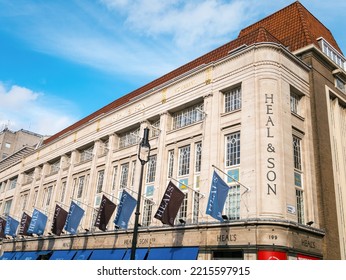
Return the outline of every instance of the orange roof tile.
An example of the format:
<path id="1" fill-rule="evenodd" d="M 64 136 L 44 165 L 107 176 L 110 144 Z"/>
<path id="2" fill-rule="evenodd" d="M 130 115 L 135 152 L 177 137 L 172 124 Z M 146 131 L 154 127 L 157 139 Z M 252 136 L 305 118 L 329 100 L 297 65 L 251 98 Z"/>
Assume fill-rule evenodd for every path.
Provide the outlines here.
<path id="1" fill-rule="evenodd" d="M 133 98 L 151 90 L 201 65 L 210 63 L 218 60 L 228 55 L 230 51 L 234 50 L 244 44 L 249 45 L 261 42 L 272 42 L 281 44 L 287 47 L 292 51 L 299 49 L 312 43 L 317 44 L 316 39 L 322 36 L 338 50 L 340 50 L 330 31 L 311 14 L 297 1 L 289 6 L 242 30 L 239 35 L 238 38 L 188 63 L 145 85 L 116 100 L 75 123 L 45 140 L 43 144 L 47 144 L 55 139 L 68 132 L 76 129 L 91 120 L 104 113 L 109 112 L 122 105 L 127 103 Z"/>
<path id="2" fill-rule="evenodd" d="M 290 5 L 267 17 L 247 27 L 240 31 L 239 36 L 240 37 L 261 27 L 265 28 L 283 43 L 287 47 L 292 51 L 297 50 L 311 44 L 315 44 L 318 47 L 320 47 L 317 41 L 318 37 L 323 37 L 325 39 L 337 50 L 342 53 L 338 45 L 331 32 L 316 18 L 298 1 L 296 1 Z"/>

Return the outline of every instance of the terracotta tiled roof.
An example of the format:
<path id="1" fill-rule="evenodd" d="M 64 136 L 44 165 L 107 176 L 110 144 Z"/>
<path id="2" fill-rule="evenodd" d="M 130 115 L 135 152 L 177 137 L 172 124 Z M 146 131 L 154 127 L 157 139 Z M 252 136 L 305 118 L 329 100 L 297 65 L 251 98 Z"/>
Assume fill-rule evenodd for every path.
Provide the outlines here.
<path id="1" fill-rule="evenodd" d="M 239 37 L 241 37 L 248 33 L 261 27 L 264 27 L 284 44 L 284 46 L 289 47 L 290 51 L 294 51 L 314 43 L 318 48 L 319 46 L 317 40 L 320 36 L 325 39 L 337 50 L 342 53 L 331 32 L 316 18 L 298 1 L 297 1 L 275 13 L 241 30 Z"/>
<path id="2" fill-rule="evenodd" d="M 250 45 L 262 42 L 271 42 L 278 43 L 290 48 L 293 51 L 312 43 L 318 44 L 316 39 L 322 36 L 338 50 L 340 50 L 332 35 L 324 26 L 297 1 L 289 6 L 262 20 L 242 30 L 239 35 L 238 38 L 198 58 L 149 83 L 118 99 L 61 131 L 45 140 L 43 144 L 47 144 L 62 135 L 70 131 L 73 131 L 84 124 L 102 114 L 109 112 L 122 105 L 128 102 L 133 98 L 151 90 L 201 65 L 210 63 L 218 60 L 228 55 L 230 51 L 234 50 L 243 45 Z"/>

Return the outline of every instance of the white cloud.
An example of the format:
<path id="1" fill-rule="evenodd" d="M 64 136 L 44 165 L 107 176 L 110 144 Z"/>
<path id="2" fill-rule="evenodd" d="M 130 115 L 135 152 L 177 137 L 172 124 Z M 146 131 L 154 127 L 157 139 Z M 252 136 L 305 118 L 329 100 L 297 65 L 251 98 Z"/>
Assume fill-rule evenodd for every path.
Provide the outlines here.
<path id="1" fill-rule="evenodd" d="M 174 44 L 179 48 L 186 49 L 196 48 L 196 43 L 198 43 L 198 48 L 214 45 L 219 41 L 223 40 L 231 34 L 236 31 L 238 32 L 241 25 L 248 17 L 252 12 L 250 1 L 218 1 L 214 0 L 192 1 L 172 1 L 150 0 L 137 0 L 133 1 L 117 0 L 103 0 L 102 2 L 111 10 L 124 14 L 126 18 L 126 24 L 133 30 L 152 37 L 165 35 L 172 36 Z"/>
<path id="2" fill-rule="evenodd" d="M 65 107 L 66 103 L 64 100 L 50 100 L 42 93 L 38 93 L 26 88 L 15 85 L 10 86 L 8 89 L 0 82 L 0 128 L 4 127 L 4 125 L 9 125 L 9 128 L 13 130 L 25 129 L 44 135 L 50 135 L 55 133 L 70 125 L 78 119 L 68 112 L 69 107 Z"/>
<path id="3" fill-rule="evenodd" d="M 66 5 L 59 2 L 23 4 L 24 12 L 20 13 L 15 5 L 5 3 L 4 13 L 7 17 L 8 24 L 3 24 L 1 28 L 12 27 L 11 34 L 15 34 L 37 51 L 60 57 L 113 74 L 122 74 L 130 79 L 135 76 L 156 77 L 161 75 L 236 37 L 239 28 L 250 13 L 249 1 L 218 1 L 214 0 L 186 1 L 136 0 L 132 1 L 122 0 L 105 0 L 99 2 L 73 1 Z"/>

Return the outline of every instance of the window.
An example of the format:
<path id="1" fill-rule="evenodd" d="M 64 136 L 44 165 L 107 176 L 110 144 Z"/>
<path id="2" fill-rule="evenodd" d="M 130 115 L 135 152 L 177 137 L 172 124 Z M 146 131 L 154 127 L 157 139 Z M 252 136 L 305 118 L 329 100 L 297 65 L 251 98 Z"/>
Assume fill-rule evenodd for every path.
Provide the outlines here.
<path id="1" fill-rule="evenodd" d="M 174 150 L 170 150 L 168 153 L 168 178 L 171 178 L 173 175 L 174 159 Z"/>
<path id="2" fill-rule="evenodd" d="M 226 136 L 226 166 L 228 167 L 241 164 L 240 163 L 240 132 L 236 132 Z"/>
<path id="3" fill-rule="evenodd" d="M 152 201 L 148 200 L 149 199 L 144 199 L 143 213 L 143 217 L 142 224 L 143 226 L 147 227 L 151 224 L 152 208 L 153 204 Z"/>
<path id="4" fill-rule="evenodd" d="M 28 198 L 28 193 L 24 193 L 26 194 L 22 194 L 21 197 L 20 208 L 21 206 L 20 210 L 24 211 L 26 209 Z"/>
<path id="5" fill-rule="evenodd" d="M 84 185 L 85 181 L 85 176 L 80 176 L 82 177 L 79 177 L 78 185 L 77 198 L 81 198 L 83 194 Z"/>
<path id="6" fill-rule="evenodd" d="M 3 214 L 4 216 L 8 216 L 10 212 L 12 203 L 12 199 L 10 200 L 5 201 Z"/>
<path id="7" fill-rule="evenodd" d="M 62 183 L 61 190 L 60 198 L 60 202 L 64 202 L 66 190 L 67 183 L 66 181 Z"/>
<path id="8" fill-rule="evenodd" d="M 113 169 L 113 177 L 112 190 L 115 190 L 116 185 L 116 181 L 118 170 L 118 166 L 114 166 Z"/>
<path id="9" fill-rule="evenodd" d="M 199 173 L 201 170 L 202 151 L 202 143 L 200 142 L 195 144 L 195 172 Z"/>
<path id="10" fill-rule="evenodd" d="M 11 143 L 6 142 L 5 145 L 5 147 L 9 149 L 10 147 L 11 149 Z"/>
<path id="11" fill-rule="evenodd" d="M 96 193 L 101 193 L 102 191 L 104 176 L 104 170 L 100 170 L 98 173 L 97 186 Z"/>
<path id="12" fill-rule="evenodd" d="M 204 112 L 203 110 L 204 106 L 202 102 L 201 104 L 196 105 L 183 110 L 175 113 L 173 115 L 173 129 L 176 129 L 184 127 L 190 125 L 199 121 L 203 120 L 204 116 Z"/>
<path id="13" fill-rule="evenodd" d="M 73 183 L 72 187 L 73 185 L 72 190 L 72 197 L 75 197 L 75 195 L 77 187 L 77 178 L 75 178 L 73 179 Z"/>
<path id="14" fill-rule="evenodd" d="M 345 58 L 336 50 L 324 39 L 323 38 L 319 38 L 323 53 L 324 53 L 334 62 L 342 69 L 345 70 Z"/>
<path id="15" fill-rule="evenodd" d="M 303 224 L 304 224 L 304 208 L 303 195 L 303 191 L 298 189 L 296 189 L 296 199 L 297 211 L 297 215 L 298 223 Z"/>
<path id="16" fill-rule="evenodd" d="M 193 193 L 193 217 L 192 222 L 196 224 L 197 222 L 198 224 L 199 210 L 199 202 L 201 197 L 199 192 L 195 191 Z"/>
<path id="17" fill-rule="evenodd" d="M 129 163 L 126 163 L 121 165 L 121 170 L 120 185 L 120 189 L 126 188 L 127 186 L 128 179 L 129 167 Z"/>
<path id="18" fill-rule="evenodd" d="M 301 97 L 297 94 L 293 92 L 291 92 L 290 95 L 290 108 L 291 112 L 295 114 L 299 114 L 299 102 Z"/>
<path id="19" fill-rule="evenodd" d="M 119 137 L 119 148 L 124 148 L 129 146 L 134 145 L 138 143 L 140 139 L 139 134 L 140 128 L 139 128 L 132 130 L 122 134 Z"/>
<path id="20" fill-rule="evenodd" d="M 92 160 L 93 156 L 93 146 L 90 147 L 81 151 L 80 154 L 80 163 L 81 163 Z"/>
<path id="21" fill-rule="evenodd" d="M 135 178 L 136 166 L 136 162 L 138 161 L 134 160 L 136 161 L 132 161 L 132 169 L 131 182 L 131 186 L 133 189 L 134 185 Z"/>
<path id="22" fill-rule="evenodd" d="M 94 204 L 95 207 L 96 208 L 92 209 L 92 216 L 91 221 L 90 228 L 93 228 L 95 224 L 99 209 L 99 207 L 96 207 Z"/>
<path id="23" fill-rule="evenodd" d="M 36 205 L 36 204 L 38 196 L 38 189 L 36 189 L 34 193 L 33 202 L 32 206 L 33 205 L 34 208 Z"/>
<path id="24" fill-rule="evenodd" d="M 17 179 L 19 178 L 16 177 L 12 179 L 11 179 L 9 184 L 9 188 L 8 189 L 10 190 L 15 188 L 17 183 Z"/>
<path id="25" fill-rule="evenodd" d="M 298 170 L 301 170 L 302 166 L 301 163 L 301 140 L 295 136 L 293 136 L 293 145 L 294 163 L 294 168 Z"/>
<path id="26" fill-rule="evenodd" d="M 43 202 L 42 205 L 43 207 L 48 206 L 49 206 L 51 201 L 52 191 L 53 187 L 51 186 L 47 188 L 45 188 L 44 193 L 44 198 L 42 202 Z"/>
<path id="27" fill-rule="evenodd" d="M 225 113 L 230 112 L 241 109 L 241 97 L 242 99 L 241 92 L 241 86 L 234 88 L 226 92 L 225 92 L 224 96 L 225 100 Z"/>
<path id="28" fill-rule="evenodd" d="M 303 199 L 304 191 L 303 193 L 302 170 L 302 165 L 301 144 L 301 139 L 295 136 L 293 136 L 293 147 L 294 169 L 295 167 L 294 176 L 295 191 L 296 197 L 297 220 L 297 222 L 303 224 L 304 222 L 304 204 Z"/>
<path id="29" fill-rule="evenodd" d="M 155 180 L 156 166 L 157 156 L 155 155 L 151 156 L 150 156 L 147 167 L 147 172 L 146 183 L 154 182 Z"/>
<path id="30" fill-rule="evenodd" d="M 178 176 L 182 176 L 187 175 L 189 174 L 190 164 L 190 145 L 187 146 L 179 148 L 179 167 Z"/>
<path id="31" fill-rule="evenodd" d="M 234 186 L 230 186 L 230 187 L 227 198 L 226 199 L 224 208 L 224 212 L 227 216 L 229 220 L 236 220 L 240 219 L 240 201 L 241 197 L 240 192 L 240 185 L 232 185 Z"/>
<path id="32" fill-rule="evenodd" d="M 345 93 L 346 91 L 345 86 L 345 82 L 341 79 L 338 77 L 336 77 L 335 80 L 335 84 L 338 89 Z"/>
<path id="33" fill-rule="evenodd" d="M 180 219 L 185 221 L 186 223 L 187 214 L 187 210 L 188 206 L 187 208 L 188 200 L 188 193 L 185 193 L 185 195 L 183 201 L 179 210 L 178 215 L 177 213 L 178 220 Z"/>
<path id="34" fill-rule="evenodd" d="M 195 164 L 194 185 L 193 197 L 192 222 L 194 223 L 198 223 L 199 211 L 199 207 L 200 193 L 198 192 L 199 186 L 201 168 L 202 154 L 202 144 L 203 143 L 199 142 L 195 144 Z"/>

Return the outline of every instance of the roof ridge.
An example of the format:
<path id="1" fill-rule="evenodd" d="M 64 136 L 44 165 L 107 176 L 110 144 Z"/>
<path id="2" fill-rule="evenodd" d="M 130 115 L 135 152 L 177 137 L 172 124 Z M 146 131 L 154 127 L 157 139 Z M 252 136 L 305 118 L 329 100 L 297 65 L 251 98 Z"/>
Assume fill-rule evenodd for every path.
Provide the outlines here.
<path id="1" fill-rule="evenodd" d="M 302 9 L 304 8 L 305 9 L 302 4 L 298 1 L 295 2 L 295 3 L 297 7 L 298 12 L 302 26 L 302 29 L 305 37 L 308 44 L 312 44 L 313 42 L 312 38 L 311 33 L 308 28 L 307 24 L 306 19 L 305 17 Z"/>
<path id="2" fill-rule="evenodd" d="M 253 31 L 248 33 L 249 34 L 257 32 L 257 36 L 256 41 L 257 43 L 262 42 L 274 42 L 279 43 L 283 45 L 283 43 L 276 37 L 266 28 L 262 26 L 260 26 L 260 27 Z M 246 36 L 246 35 L 247 34 L 243 35 Z"/>
<path id="3" fill-rule="evenodd" d="M 273 13 L 266 16 L 252 24 L 247 26 L 244 28 L 240 30 L 238 37 L 243 36 L 242 32 L 243 33 L 247 30 L 251 30 L 252 27 L 256 25 L 260 22 L 266 21 L 267 20 L 272 17 L 273 17 L 277 16 L 275 15 L 289 9 L 293 6 L 299 4 L 297 3 L 302 4 L 298 1 L 296 1 L 290 4 L 291 5 L 286 6 L 279 10 Z"/>

